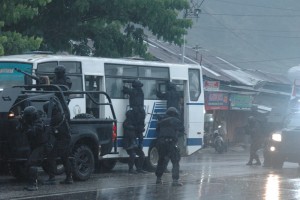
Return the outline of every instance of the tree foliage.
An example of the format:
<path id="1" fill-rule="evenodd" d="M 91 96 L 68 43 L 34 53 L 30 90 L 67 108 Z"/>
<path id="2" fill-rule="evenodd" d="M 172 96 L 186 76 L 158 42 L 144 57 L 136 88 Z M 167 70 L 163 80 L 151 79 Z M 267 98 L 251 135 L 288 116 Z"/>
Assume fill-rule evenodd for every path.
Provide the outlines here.
<path id="1" fill-rule="evenodd" d="M 49 0 L 1 0 L 0 9 L 0 55 L 7 54 L 13 54 L 20 53 L 25 51 L 39 48 L 39 47 L 43 39 L 38 38 L 33 35 L 30 36 L 24 35 L 16 31 L 15 27 L 20 23 L 21 23 L 26 19 L 33 19 L 34 16 L 38 14 L 39 7 L 44 6 L 51 1 Z"/>
<path id="2" fill-rule="evenodd" d="M 147 29 L 155 36 L 168 42 L 180 45 L 183 41 L 182 36 L 186 33 L 186 29 L 191 27 L 191 20 L 187 19 L 183 19 L 179 17 L 181 11 L 188 8 L 188 0 L 54 0 L 39 9 L 39 13 L 25 22 L 19 23 L 13 31 L 17 31 L 25 34 L 38 36 L 44 39 L 40 50 L 61 51 L 68 51 L 75 54 L 86 55 L 92 54 L 96 56 L 111 57 L 120 57 L 136 55 L 144 57 L 146 56 L 147 47 L 144 42 L 145 36 L 144 30 Z"/>

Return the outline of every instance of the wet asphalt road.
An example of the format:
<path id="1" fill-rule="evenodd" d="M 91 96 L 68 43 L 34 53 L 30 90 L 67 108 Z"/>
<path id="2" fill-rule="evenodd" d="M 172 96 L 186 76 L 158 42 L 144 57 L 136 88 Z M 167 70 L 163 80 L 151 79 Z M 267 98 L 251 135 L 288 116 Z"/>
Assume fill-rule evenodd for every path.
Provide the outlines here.
<path id="1" fill-rule="evenodd" d="M 175 200 L 180 199 L 193 200 L 197 199 L 214 200 L 254 200 L 258 199 L 275 200 L 279 200 L 300 199 L 300 171 L 297 164 L 285 163 L 283 170 L 275 170 L 258 166 L 245 166 L 248 158 L 248 151 L 242 151 L 238 148 L 230 151 L 224 154 L 217 154 L 211 149 L 205 149 L 181 160 L 181 180 L 185 185 L 181 187 L 175 187 L 171 186 L 171 173 L 164 174 L 163 178 L 164 184 L 157 186 L 155 183 L 156 178 L 154 173 L 131 175 L 127 173 L 127 165 L 120 163 L 116 167 L 111 173 L 97 173 L 93 175 L 91 179 L 85 182 L 76 182 L 72 185 L 40 186 L 39 190 L 34 192 L 28 192 L 23 190 L 25 183 L 19 182 L 10 177 L 0 176 L 0 199 L 62 199 L 66 200 L 71 199 L 113 200 L 118 199 L 146 200 L 151 199 L 170 199 Z M 63 179 L 63 176 L 58 176 L 58 181 Z M 46 175 L 40 178 L 46 178 Z"/>

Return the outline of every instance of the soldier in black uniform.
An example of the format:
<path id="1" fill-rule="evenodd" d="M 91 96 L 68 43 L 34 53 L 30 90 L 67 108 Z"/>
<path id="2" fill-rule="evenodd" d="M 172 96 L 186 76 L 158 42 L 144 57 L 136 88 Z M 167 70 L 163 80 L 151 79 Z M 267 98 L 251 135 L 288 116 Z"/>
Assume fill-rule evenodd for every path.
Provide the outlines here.
<path id="1" fill-rule="evenodd" d="M 29 182 L 28 186 L 23 189 L 25 189 L 29 191 L 33 191 L 38 189 L 37 181 L 38 175 L 38 163 L 42 161 L 45 152 L 46 144 L 48 141 L 48 137 L 45 131 L 44 123 L 43 122 L 40 118 L 37 109 L 33 106 L 29 106 L 24 109 L 24 110 L 22 118 L 22 123 L 20 127 L 22 132 L 26 134 L 30 145 L 31 151 L 28 159 L 26 163 L 26 168 L 28 172 L 29 176 Z"/>
<path id="2" fill-rule="evenodd" d="M 64 66 L 57 66 L 54 71 L 55 75 L 54 80 L 53 78 L 52 84 L 60 85 L 64 85 L 65 86 L 69 89 L 71 89 L 72 85 L 71 79 L 65 75 L 66 71 Z"/>
<path id="3" fill-rule="evenodd" d="M 178 91 L 176 91 L 176 85 L 174 83 L 170 82 L 169 82 L 167 86 L 167 91 L 164 93 L 162 93 L 158 91 L 157 92 L 156 94 L 158 98 L 163 99 L 165 99 L 167 102 L 167 109 L 171 107 L 173 107 L 177 109 L 179 112 L 180 108 L 179 109 L 180 102 L 180 95 Z"/>
<path id="4" fill-rule="evenodd" d="M 144 108 L 144 94 L 142 88 L 143 84 L 138 80 L 134 80 L 132 84 L 133 89 L 124 86 L 123 89 L 123 93 L 129 95 L 129 106 L 131 107 L 135 120 L 134 119 L 135 122 L 136 134 L 139 140 L 139 144 L 138 145 L 140 149 L 143 149 L 143 135 L 145 123 L 145 118 L 146 114 Z"/>
<path id="5" fill-rule="evenodd" d="M 179 182 L 179 168 L 180 154 L 179 149 L 177 146 L 178 137 L 184 135 L 184 128 L 182 123 L 179 119 L 179 115 L 177 109 L 173 107 L 169 107 L 166 112 L 166 116 L 158 122 L 156 130 L 158 134 L 157 144 L 159 157 L 157 168 L 155 173 L 157 178 L 156 184 L 161 184 L 162 180 L 161 178 L 168 164 L 169 159 L 171 160 L 173 168 L 172 169 L 173 186 L 182 186 L 182 183 Z"/>
<path id="6" fill-rule="evenodd" d="M 129 171 L 127 171 L 131 174 L 140 173 L 146 173 L 142 168 L 143 166 L 145 155 L 142 149 L 137 140 L 136 130 L 135 123 L 135 118 L 133 110 L 128 110 L 126 113 L 126 119 L 123 124 L 124 137 L 123 142 L 123 146 L 126 150 L 129 156 L 128 167 L 129 165 Z M 138 156 L 138 161 L 136 164 L 136 169 L 137 167 L 136 173 L 133 169 L 133 167 L 135 163 L 136 156 Z"/>
<path id="7" fill-rule="evenodd" d="M 263 130 L 260 121 L 253 116 L 250 116 L 248 119 L 248 123 L 246 127 L 246 133 L 250 135 L 251 140 L 250 149 L 250 157 L 248 163 L 245 165 L 261 165 L 261 164 L 257 151 L 261 148 L 264 141 L 264 133 L 262 132 Z M 253 160 L 256 160 L 256 163 L 253 163 Z"/>
<path id="8" fill-rule="evenodd" d="M 69 124 L 69 120 L 63 111 L 59 106 L 60 104 L 53 99 L 52 100 L 44 105 L 44 110 L 47 114 L 50 109 L 51 111 L 51 119 L 50 123 L 51 129 L 51 133 L 55 138 L 53 150 L 49 153 L 47 158 L 49 166 L 49 179 L 43 183 L 46 184 L 55 184 L 56 161 L 56 158 L 59 157 L 61 158 L 64 168 L 65 168 L 66 178 L 64 181 L 60 182 L 62 184 L 73 184 L 72 172 L 72 168 L 71 163 L 69 159 L 70 153 L 71 137 Z"/>

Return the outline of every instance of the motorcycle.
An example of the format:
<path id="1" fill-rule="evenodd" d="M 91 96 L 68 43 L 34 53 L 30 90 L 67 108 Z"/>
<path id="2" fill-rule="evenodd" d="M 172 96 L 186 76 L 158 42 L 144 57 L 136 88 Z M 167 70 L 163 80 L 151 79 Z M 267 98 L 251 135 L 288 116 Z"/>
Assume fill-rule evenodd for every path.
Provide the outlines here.
<path id="1" fill-rule="evenodd" d="M 227 145 L 223 138 L 223 137 L 220 131 L 221 127 L 221 124 L 220 126 L 219 124 L 218 129 L 215 130 L 213 134 L 213 145 L 216 151 L 216 152 L 220 153 L 227 152 Z"/>

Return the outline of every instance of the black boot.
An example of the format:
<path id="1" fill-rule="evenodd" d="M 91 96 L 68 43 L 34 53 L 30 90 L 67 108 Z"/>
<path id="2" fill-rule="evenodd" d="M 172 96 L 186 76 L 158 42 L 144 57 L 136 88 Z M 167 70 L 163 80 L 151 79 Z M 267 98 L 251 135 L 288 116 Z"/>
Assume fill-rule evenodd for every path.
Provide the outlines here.
<path id="1" fill-rule="evenodd" d="M 156 184 L 163 184 L 161 177 L 157 177 L 156 182 Z"/>
<path id="2" fill-rule="evenodd" d="M 25 190 L 30 191 L 34 191 L 38 190 L 37 180 L 33 181 L 35 182 L 30 181 L 28 185 L 29 186 L 24 187 Z"/>
<path id="3" fill-rule="evenodd" d="M 43 183 L 43 185 L 55 185 L 56 184 L 56 180 L 54 176 L 49 176 L 48 180 L 45 180 Z"/>
<path id="4" fill-rule="evenodd" d="M 29 170 L 29 180 L 28 187 L 27 185 L 24 189 L 28 191 L 34 191 L 38 190 L 37 179 L 38 175 L 38 171 L 37 167 L 30 167 Z"/>
<path id="5" fill-rule="evenodd" d="M 260 160 L 259 159 L 258 157 L 256 160 L 256 161 L 257 162 L 252 165 L 260 166 L 261 164 Z"/>
<path id="6" fill-rule="evenodd" d="M 61 181 L 60 184 L 73 184 L 73 180 L 72 175 L 68 175 L 65 180 Z"/>
<path id="7" fill-rule="evenodd" d="M 173 180 L 172 185 L 173 186 L 183 186 L 183 184 L 177 180 Z"/>
<path id="8" fill-rule="evenodd" d="M 128 171 L 129 174 L 137 174 L 137 172 L 132 168 L 131 167 Z"/>

